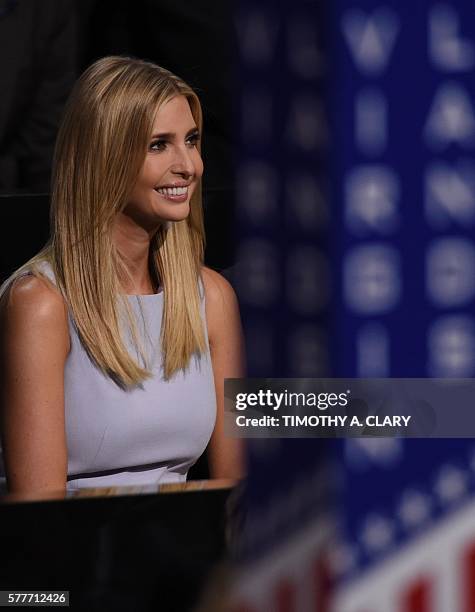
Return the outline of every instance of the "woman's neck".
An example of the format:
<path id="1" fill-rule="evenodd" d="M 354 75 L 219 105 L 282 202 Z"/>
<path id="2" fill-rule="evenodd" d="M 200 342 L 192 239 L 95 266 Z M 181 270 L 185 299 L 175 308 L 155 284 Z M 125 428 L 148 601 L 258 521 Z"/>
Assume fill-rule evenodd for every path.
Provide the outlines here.
<path id="1" fill-rule="evenodd" d="M 126 270 L 121 281 L 122 289 L 125 294 L 155 294 L 157 289 L 150 274 L 149 257 L 151 237 L 144 229 L 134 224 L 127 216 L 119 214 L 119 217 L 114 225 L 112 237 L 114 244 L 120 255 Z"/>

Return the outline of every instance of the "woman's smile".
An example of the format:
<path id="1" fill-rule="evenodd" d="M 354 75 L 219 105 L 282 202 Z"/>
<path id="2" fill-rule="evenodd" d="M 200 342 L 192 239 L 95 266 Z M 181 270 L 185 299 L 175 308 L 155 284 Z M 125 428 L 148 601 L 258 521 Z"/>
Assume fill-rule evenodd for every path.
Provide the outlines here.
<path id="1" fill-rule="evenodd" d="M 167 200 L 174 202 L 184 202 L 188 199 L 189 183 L 184 185 L 177 185 L 160 187 L 156 187 L 154 190 L 162 197 Z"/>

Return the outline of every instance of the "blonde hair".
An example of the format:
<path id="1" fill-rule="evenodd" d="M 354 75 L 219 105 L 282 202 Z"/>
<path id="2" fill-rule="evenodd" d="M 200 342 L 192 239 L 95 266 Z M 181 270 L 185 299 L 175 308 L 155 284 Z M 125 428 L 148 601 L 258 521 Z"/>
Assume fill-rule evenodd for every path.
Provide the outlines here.
<path id="1" fill-rule="evenodd" d="M 202 130 L 202 115 L 199 100 L 191 88 L 167 70 L 142 60 L 110 56 L 96 61 L 79 78 L 67 103 L 57 138 L 53 170 L 51 206 L 51 238 L 46 247 L 12 276 L 9 283 L 27 269 L 41 276 L 40 265 L 45 260 L 51 265 L 59 288 L 65 299 L 81 340 L 87 352 L 101 370 L 122 386 L 127 387 L 140 383 L 151 375 L 139 341 L 132 313 L 125 296 L 120 296 L 120 281 L 126 273 L 124 261 L 112 241 L 113 218 L 125 207 L 141 170 L 151 136 L 155 112 L 166 102 L 179 94 L 186 97 L 198 129 Z M 150 244 L 149 267 L 153 280 L 163 286 L 164 304 L 161 337 L 164 376 L 168 379 L 178 370 L 186 368 L 192 355 L 206 351 L 206 342 L 200 310 L 199 279 L 203 260 L 204 234 L 201 198 L 201 185 L 197 185 L 190 202 L 190 214 L 185 220 L 160 227 Z M 143 366 L 132 358 L 124 343 L 124 314 L 130 335 L 144 362 Z"/>

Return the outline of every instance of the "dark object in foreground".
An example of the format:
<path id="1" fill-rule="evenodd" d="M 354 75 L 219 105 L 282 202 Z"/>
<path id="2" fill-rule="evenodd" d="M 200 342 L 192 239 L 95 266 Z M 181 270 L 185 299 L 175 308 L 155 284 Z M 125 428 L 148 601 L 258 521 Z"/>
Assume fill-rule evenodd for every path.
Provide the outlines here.
<path id="1" fill-rule="evenodd" d="M 198 483 L 191 483 L 174 490 L 172 486 L 154 494 L 126 495 L 0 504 L 0 544 L 4 561 L 0 567 L 0 590 L 70 590 L 70 606 L 73 610 L 104 611 L 136 611 L 161 610 L 185 612 L 194 608 L 212 570 L 225 555 L 225 504 L 230 491 L 229 487 L 201 489 Z"/>

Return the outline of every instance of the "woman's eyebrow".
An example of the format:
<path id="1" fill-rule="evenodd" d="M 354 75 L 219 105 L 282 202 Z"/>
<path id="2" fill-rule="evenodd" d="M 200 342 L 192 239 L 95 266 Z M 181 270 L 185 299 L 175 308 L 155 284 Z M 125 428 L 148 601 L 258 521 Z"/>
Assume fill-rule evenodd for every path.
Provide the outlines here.
<path id="1" fill-rule="evenodd" d="M 166 133 L 159 133 L 152 135 L 152 138 L 158 138 L 171 139 L 175 137 L 177 133 L 168 132 Z M 194 133 L 198 133 L 199 131 L 197 126 L 195 126 L 189 130 L 186 134 L 186 138 L 187 137 Z"/>

